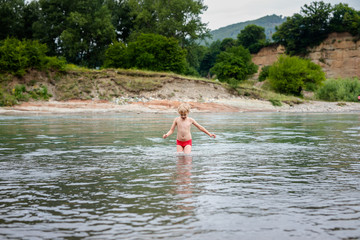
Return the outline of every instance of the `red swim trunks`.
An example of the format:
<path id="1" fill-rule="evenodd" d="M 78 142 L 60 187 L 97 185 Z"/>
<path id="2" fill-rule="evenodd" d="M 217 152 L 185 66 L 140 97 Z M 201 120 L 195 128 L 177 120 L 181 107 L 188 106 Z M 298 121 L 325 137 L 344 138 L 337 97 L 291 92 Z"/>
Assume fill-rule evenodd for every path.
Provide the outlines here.
<path id="1" fill-rule="evenodd" d="M 175 140 L 177 141 L 177 145 L 179 145 L 183 147 L 183 148 L 188 145 L 192 146 L 192 139 L 191 139 L 187 141 L 183 141 Z"/>

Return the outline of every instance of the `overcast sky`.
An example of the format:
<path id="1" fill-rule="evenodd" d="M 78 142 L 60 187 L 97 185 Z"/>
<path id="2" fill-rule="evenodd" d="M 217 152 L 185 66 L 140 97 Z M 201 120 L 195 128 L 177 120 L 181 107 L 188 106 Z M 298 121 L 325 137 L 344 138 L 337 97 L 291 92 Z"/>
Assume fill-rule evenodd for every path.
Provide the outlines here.
<path id="1" fill-rule="evenodd" d="M 208 10 L 202 15 L 202 20 L 204 23 L 208 23 L 208 28 L 213 30 L 233 24 L 250 20 L 254 20 L 264 16 L 273 14 L 285 16 L 291 16 L 295 13 L 299 13 L 302 7 L 306 4 L 309 4 L 315 0 L 305 1 L 307 0 L 204 0 L 204 4 L 208 6 Z M 345 0 L 341 1 L 331 0 L 322 0 L 325 2 L 334 5 L 341 2 L 346 3 L 351 7 L 359 11 L 360 9 L 360 0 Z"/>

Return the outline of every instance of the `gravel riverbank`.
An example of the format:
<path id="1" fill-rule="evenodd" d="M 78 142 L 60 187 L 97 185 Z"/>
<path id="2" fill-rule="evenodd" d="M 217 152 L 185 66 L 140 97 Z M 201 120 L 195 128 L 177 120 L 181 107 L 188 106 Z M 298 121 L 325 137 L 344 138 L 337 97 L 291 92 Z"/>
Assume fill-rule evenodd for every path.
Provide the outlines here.
<path id="1" fill-rule="evenodd" d="M 138 112 L 136 113 L 147 112 L 159 113 L 166 112 L 174 112 L 181 101 L 157 99 L 153 99 L 148 101 L 129 102 L 121 104 L 114 102 L 95 100 L 75 100 L 67 101 L 27 102 L 11 107 L 0 107 L 0 114 L 7 114 L 46 113 L 50 114 L 69 113 L 90 113 L 113 112 Z M 321 113 L 332 112 L 360 112 L 360 103 L 356 102 L 349 103 L 337 102 L 305 101 L 304 103 L 292 105 L 284 104 L 281 106 L 273 106 L 269 101 L 265 101 L 253 99 L 235 97 L 224 99 L 212 99 L 199 102 L 191 101 L 186 101 L 192 106 L 192 112 L 296 112 L 303 113 L 317 112 Z"/>

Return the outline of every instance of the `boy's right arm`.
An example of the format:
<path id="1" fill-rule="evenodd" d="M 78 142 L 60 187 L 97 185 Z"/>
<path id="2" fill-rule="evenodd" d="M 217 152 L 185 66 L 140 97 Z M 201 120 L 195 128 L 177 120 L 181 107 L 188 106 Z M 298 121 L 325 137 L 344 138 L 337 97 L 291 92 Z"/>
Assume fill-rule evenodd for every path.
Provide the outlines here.
<path id="1" fill-rule="evenodd" d="M 168 137 L 174 132 L 177 122 L 176 123 L 177 118 L 175 118 L 169 131 L 167 132 L 169 133 L 164 134 L 163 137 L 164 139 Z"/>

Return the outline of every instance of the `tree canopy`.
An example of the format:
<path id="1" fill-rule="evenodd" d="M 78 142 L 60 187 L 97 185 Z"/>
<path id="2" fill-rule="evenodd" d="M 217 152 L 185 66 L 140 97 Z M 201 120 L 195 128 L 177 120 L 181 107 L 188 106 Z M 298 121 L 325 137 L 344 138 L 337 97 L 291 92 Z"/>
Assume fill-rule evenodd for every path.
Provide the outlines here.
<path id="1" fill-rule="evenodd" d="M 319 2 L 313 2 L 309 5 L 305 4 L 301 9 L 300 13 L 297 13 L 287 19 L 283 24 L 276 28 L 276 32 L 273 36 L 273 40 L 277 43 L 284 45 L 288 54 L 293 55 L 306 55 L 308 47 L 313 47 L 318 45 L 332 32 L 343 32 L 347 31 L 351 33 L 355 36 L 360 36 L 360 12 L 353 9 L 346 4 L 341 3 L 331 7 L 331 4 L 321 1 Z"/>
<path id="2" fill-rule="evenodd" d="M 182 47 L 189 43 L 189 41 L 194 40 L 208 36 L 209 31 L 204 23 L 201 22 L 200 14 L 202 14 L 207 9 L 202 0 L 174 0 L 170 1 L 166 0 L 144 0 L 140 1 L 136 0 L 129 0 L 130 14 L 133 19 L 133 26 L 134 34 L 139 33 L 156 33 L 168 37 L 172 37 L 178 40 Z"/>
<path id="3" fill-rule="evenodd" d="M 131 42 L 126 46 L 120 42 L 116 42 L 111 45 L 106 52 L 105 67 L 128 68 L 136 68 L 157 71 L 170 71 L 178 73 L 182 73 L 185 71 L 186 59 L 186 51 L 180 47 L 178 41 L 174 38 L 169 38 L 156 34 L 140 34 L 136 40 Z"/>
<path id="4" fill-rule="evenodd" d="M 248 49 L 251 53 L 255 53 L 259 51 L 259 50 L 265 42 L 266 41 L 265 28 L 255 25 L 252 24 L 245 27 L 237 36 L 239 44 L 243 46 Z"/>
<path id="5" fill-rule="evenodd" d="M 257 72 L 258 67 L 251 61 L 251 53 L 241 45 L 236 47 L 231 47 L 224 51 L 219 54 L 216 59 L 216 62 L 213 68 L 211 68 L 211 72 L 217 75 L 218 79 L 221 81 L 228 82 L 228 83 L 237 82 L 244 80 L 251 75 Z"/>
<path id="6" fill-rule="evenodd" d="M 10 37 L 33 39 L 46 44 L 49 50 L 48 54 L 55 56 L 64 56 L 69 62 L 90 67 L 97 67 L 103 64 L 105 50 L 112 41 L 121 41 L 125 43 L 131 42 L 143 33 L 158 34 L 176 39 L 183 48 L 190 45 L 194 40 L 205 37 L 209 31 L 205 24 L 201 22 L 200 15 L 207 9 L 202 0 L 175 0 L 171 1 L 159 0 L 83 0 L 79 1 L 67 0 L 35 0 L 31 1 L 21 0 L 0 0 L 0 40 Z"/>

